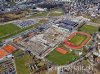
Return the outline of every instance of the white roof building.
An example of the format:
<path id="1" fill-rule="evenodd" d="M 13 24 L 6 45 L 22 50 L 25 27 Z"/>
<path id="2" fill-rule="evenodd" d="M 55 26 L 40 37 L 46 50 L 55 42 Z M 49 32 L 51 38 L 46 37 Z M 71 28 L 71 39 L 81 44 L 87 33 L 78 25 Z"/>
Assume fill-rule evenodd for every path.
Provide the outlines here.
<path id="1" fill-rule="evenodd" d="M 79 16 L 72 19 L 74 22 L 79 22 L 80 23 L 86 21 L 90 21 L 90 19 L 86 18 L 83 17 L 83 16 Z"/>

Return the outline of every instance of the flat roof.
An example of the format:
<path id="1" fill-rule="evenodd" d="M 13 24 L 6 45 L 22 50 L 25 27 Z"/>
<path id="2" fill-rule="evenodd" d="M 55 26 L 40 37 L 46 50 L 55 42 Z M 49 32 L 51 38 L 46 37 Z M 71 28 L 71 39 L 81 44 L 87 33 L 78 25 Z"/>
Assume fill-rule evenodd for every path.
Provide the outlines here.
<path id="1" fill-rule="evenodd" d="M 63 20 L 58 23 L 64 23 L 66 25 L 71 25 L 72 26 L 76 25 L 77 26 L 79 24 L 75 22 L 70 20 Z"/>
<path id="2" fill-rule="evenodd" d="M 66 28 L 71 30 L 72 29 L 78 26 L 78 23 L 73 21 L 67 20 L 62 20 L 57 23 L 58 25 L 59 23 L 59 27 L 61 27 Z"/>

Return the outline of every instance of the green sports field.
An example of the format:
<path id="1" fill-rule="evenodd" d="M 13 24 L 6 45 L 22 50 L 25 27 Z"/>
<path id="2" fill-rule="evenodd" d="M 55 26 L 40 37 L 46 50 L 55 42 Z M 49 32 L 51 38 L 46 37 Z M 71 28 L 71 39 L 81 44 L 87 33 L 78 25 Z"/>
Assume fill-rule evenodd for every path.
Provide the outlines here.
<path id="1" fill-rule="evenodd" d="M 79 31 L 85 32 L 89 34 L 92 34 L 98 31 L 98 27 L 97 27 L 90 25 L 83 25 L 80 29 L 79 27 Z"/>
<path id="2" fill-rule="evenodd" d="M 3 25 L 0 25 L 0 37 L 3 36 L 14 33 L 15 32 L 21 29 L 15 25 L 11 23 Z"/>
<path id="3" fill-rule="evenodd" d="M 81 34 L 77 34 L 69 40 L 67 41 L 70 42 L 77 46 L 78 45 L 79 45 L 88 37 L 86 36 Z"/>
<path id="4" fill-rule="evenodd" d="M 67 64 L 74 61 L 80 57 L 78 56 L 74 53 L 74 51 L 69 52 L 71 51 L 67 52 L 69 53 L 63 54 L 62 54 L 58 52 L 55 50 L 54 49 L 51 53 L 46 56 L 47 59 L 54 63 L 58 65 L 62 65 Z"/>
<path id="5" fill-rule="evenodd" d="M 32 25 L 28 27 L 22 29 L 11 23 L 3 25 L 0 25 L 0 41 L 2 41 L 3 40 L 11 37 L 22 32 L 30 29 L 34 29 L 41 25 L 44 25 L 41 23 L 44 23 L 48 20 L 43 19 L 42 18 L 39 22 L 34 25 Z"/>

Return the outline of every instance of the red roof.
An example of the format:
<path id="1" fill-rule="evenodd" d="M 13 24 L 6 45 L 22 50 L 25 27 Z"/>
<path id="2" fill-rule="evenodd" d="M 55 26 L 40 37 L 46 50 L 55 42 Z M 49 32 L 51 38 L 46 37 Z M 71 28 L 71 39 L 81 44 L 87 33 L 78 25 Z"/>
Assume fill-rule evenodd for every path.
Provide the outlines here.
<path id="1" fill-rule="evenodd" d="M 0 59 L 6 56 L 8 53 L 2 49 L 0 49 Z"/>
<path id="2" fill-rule="evenodd" d="M 16 50 L 16 48 L 10 45 L 7 45 L 2 48 L 9 53 L 11 53 Z"/>

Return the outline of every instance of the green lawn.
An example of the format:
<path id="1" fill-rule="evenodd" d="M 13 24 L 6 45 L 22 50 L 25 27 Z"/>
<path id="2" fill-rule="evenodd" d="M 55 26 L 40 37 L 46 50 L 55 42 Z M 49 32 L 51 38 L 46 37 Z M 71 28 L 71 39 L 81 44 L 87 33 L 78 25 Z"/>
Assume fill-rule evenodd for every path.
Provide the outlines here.
<path id="1" fill-rule="evenodd" d="M 23 56 L 25 57 L 20 58 L 16 58 L 15 61 L 17 72 L 19 74 L 30 74 L 30 72 L 29 68 L 26 68 L 25 64 L 29 61 L 31 57 L 28 55 Z"/>
<path id="2" fill-rule="evenodd" d="M 2 41 L 3 40 L 11 37 L 22 32 L 30 29 L 34 29 L 38 27 L 47 21 L 44 19 L 42 19 L 37 23 L 28 27 L 22 29 L 18 29 L 18 31 L 13 32 L 10 34 L 6 36 L 2 37 L 0 35 L 0 41 Z M 1 27 L 0 26 L 0 28 L 1 28 Z M 3 29 L 2 28 L 2 30 L 3 30 Z"/>
<path id="3" fill-rule="evenodd" d="M 92 34 L 98 31 L 98 27 L 97 27 L 90 25 L 83 25 L 80 29 L 79 27 L 79 31 L 85 32 L 89 34 Z"/>
<path id="4" fill-rule="evenodd" d="M 46 58 L 56 64 L 61 65 L 67 64 L 74 61 L 80 57 L 76 55 L 75 55 L 74 51 L 69 52 L 66 54 L 62 54 L 58 52 L 55 50 L 54 49 L 51 53 L 46 56 Z"/>
<path id="5" fill-rule="evenodd" d="M 79 45 L 88 37 L 86 36 L 81 34 L 77 34 L 68 41 L 70 42 L 77 46 L 78 45 Z"/>
<path id="6" fill-rule="evenodd" d="M 3 25 L 0 25 L 0 37 L 3 36 L 13 33 L 21 29 L 22 28 L 20 28 L 15 25 L 11 23 Z"/>
<path id="7" fill-rule="evenodd" d="M 30 15 L 30 18 L 35 17 L 43 17 L 47 16 L 48 12 L 36 12 L 38 13 L 34 13 L 31 17 Z"/>
<path id="8" fill-rule="evenodd" d="M 31 18 L 41 17 L 52 16 L 59 16 L 64 15 L 64 11 L 61 9 L 52 9 L 52 10 L 44 12 L 39 12 L 35 13 L 31 16 L 28 18 Z"/>
<path id="9" fill-rule="evenodd" d="M 33 55 L 30 56 L 29 54 L 24 52 L 25 51 L 20 50 L 16 50 L 18 51 L 13 52 L 13 56 L 15 57 L 15 62 L 17 73 L 18 74 L 34 74 L 34 72 L 44 67 L 45 67 L 45 62 L 44 62 L 41 60 L 37 58 Z M 33 66 L 31 65 L 35 65 L 38 66 L 32 69 L 28 66 L 30 65 Z M 34 61 L 33 59 L 34 56 Z M 21 55 L 22 55 L 22 56 L 21 57 Z"/>
<path id="10" fill-rule="evenodd" d="M 96 17 L 98 18 L 92 18 L 91 21 L 92 22 L 100 24 L 100 17 Z"/>
<path id="11" fill-rule="evenodd" d="M 90 21 L 96 23 L 100 24 L 100 17 L 94 17 L 96 18 L 92 17 L 90 16 L 92 15 L 87 14 L 83 14 L 83 17 L 90 19 Z"/>
<path id="12" fill-rule="evenodd" d="M 19 57 L 15 58 L 15 62 L 17 71 L 17 74 L 30 74 L 29 66 L 28 68 L 26 65 L 29 61 L 30 63 L 30 61 L 32 58 L 30 55 L 26 54 L 22 57 Z M 20 50 L 19 50 L 14 53 L 13 54 L 15 57 L 24 52 Z"/>

